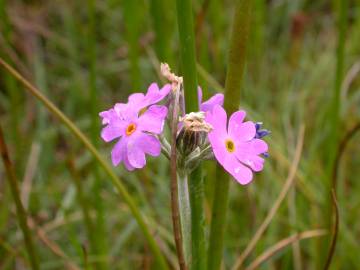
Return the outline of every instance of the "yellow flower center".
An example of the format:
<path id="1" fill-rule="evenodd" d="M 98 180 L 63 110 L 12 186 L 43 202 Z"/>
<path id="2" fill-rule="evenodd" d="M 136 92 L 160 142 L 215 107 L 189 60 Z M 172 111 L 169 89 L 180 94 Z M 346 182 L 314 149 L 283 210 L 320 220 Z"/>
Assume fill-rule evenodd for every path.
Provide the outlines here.
<path id="1" fill-rule="evenodd" d="M 225 141 L 225 144 L 227 151 L 231 153 L 235 151 L 235 145 L 233 141 L 229 139 Z"/>
<path id="2" fill-rule="evenodd" d="M 126 129 L 126 135 L 129 136 L 133 133 L 134 133 L 136 129 L 136 125 L 133 123 L 131 123 Z"/>

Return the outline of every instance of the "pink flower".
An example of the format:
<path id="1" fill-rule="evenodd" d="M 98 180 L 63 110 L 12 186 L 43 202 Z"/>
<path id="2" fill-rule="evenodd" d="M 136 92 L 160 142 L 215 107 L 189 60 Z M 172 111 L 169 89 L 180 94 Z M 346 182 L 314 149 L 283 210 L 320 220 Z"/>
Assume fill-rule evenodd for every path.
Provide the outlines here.
<path id="1" fill-rule="evenodd" d="M 201 87 L 198 87 L 198 96 L 199 110 L 204 112 L 211 111 L 215 105 L 218 105 L 223 106 L 224 99 L 224 95 L 222 94 L 216 94 L 206 101 L 204 102 L 202 102 L 202 91 Z"/>
<path id="2" fill-rule="evenodd" d="M 238 111 L 232 114 L 229 120 L 229 124 L 227 127 L 227 115 L 224 109 L 216 104 L 212 111 L 207 113 L 206 121 L 214 127 L 212 131 L 208 133 L 208 138 L 212 147 L 215 156 L 218 161 L 223 167 L 227 171 L 242 185 L 248 184 L 252 179 L 253 175 L 253 171 L 257 172 L 263 170 L 264 159 L 258 155 L 260 155 L 267 152 L 268 146 L 263 140 L 255 138 L 256 132 L 255 124 L 251 121 L 243 122 L 246 115 L 245 111 Z"/>
<path id="3" fill-rule="evenodd" d="M 127 104 L 118 103 L 112 108 L 99 114 L 102 118 L 102 123 L 106 126 L 102 129 L 101 136 L 105 142 L 109 142 L 115 139 L 119 139 L 112 150 L 111 155 L 113 165 L 116 166 L 122 162 L 129 171 L 139 168 L 143 168 L 146 163 L 145 154 L 156 156 L 160 155 L 161 151 L 161 145 L 159 140 L 153 135 L 162 133 L 166 116 L 169 110 L 164 106 L 158 105 L 152 105 L 165 97 L 170 92 L 170 86 L 166 85 L 160 91 L 156 84 L 151 84 L 146 95 L 139 93 L 132 94 L 129 98 Z"/>
<path id="4" fill-rule="evenodd" d="M 136 115 L 142 110 L 149 106 L 154 104 L 162 100 L 167 96 L 171 89 L 171 85 L 166 83 L 160 90 L 156 83 L 152 83 L 148 88 L 146 95 L 142 93 L 137 93 L 131 94 L 128 98 L 128 103 L 126 104 L 122 103 L 118 103 L 114 106 L 118 106 L 118 108 L 127 106 L 132 109 L 132 114 Z M 100 115 L 103 119 L 102 120 L 102 124 L 107 124 L 112 117 L 117 115 L 114 113 L 114 109 L 109 109 L 111 110 L 105 111 L 100 113 Z"/>
<path id="5" fill-rule="evenodd" d="M 156 83 L 152 83 L 148 88 L 146 95 L 142 93 L 135 93 L 129 96 L 128 101 L 129 105 L 135 106 L 141 109 L 153 104 L 154 104 L 162 100 L 167 96 L 171 89 L 171 85 L 169 84 L 164 85 L 160 90 L 158 86 Z"/>

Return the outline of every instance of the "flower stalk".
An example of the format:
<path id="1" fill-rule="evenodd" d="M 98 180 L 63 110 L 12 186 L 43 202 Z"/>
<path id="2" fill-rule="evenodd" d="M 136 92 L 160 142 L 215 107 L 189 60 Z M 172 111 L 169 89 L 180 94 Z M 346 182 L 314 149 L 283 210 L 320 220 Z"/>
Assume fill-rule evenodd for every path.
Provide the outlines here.
<path id="1" fill-rule="evenodd" d="M 181 222 L 181 229 L 183 245 L 184 255 L 185 261 L 188 263 L 191 257 L 191 211 L 189 195 L 188 178 L 187 173 L 178 173 L 178 194 L 179 210 Z"/>
<path id="2" fill-rule="evenodd" d="M 174 236 L 176 248 L 180 269 L 181 270 L 186 270 L 187 268 L 186 261 L 185 261 L 183 245 L 182 240 L 182 235 L 187 237 L 187 233 L 183 229 L 180 218 L 179 208 L 179 204 L 182 205 L 182 201 L 178 200 L 179 196 L 178 188 L 177 167 L 177 150 L 176 145 L 177 129 L 178 123 L 177 119 L 179 108 L 178 103 L 179 105 L 180 83 L 173 90 L 173 98 L 171 129 L 171 145 L 170 156 L 171 178 L 171 199 L 172 217 Z M 182 221 L 186 220 L 184 218 Z"/>
<path id="3" fill-rule="evenodd" d="M 192 6 L 192 0 L 176 0 L 177 17 L 179 34 L 181 59 L 184 82 L 186 113 L 198 111 L 197 92 L 197 73 L 196 66 L 195 45 L 193 19 Z M 189 194 L 191 210 L 191 224 L 192 254 L 191 269 L 201 270 L 206 268 L 206 250 L 205 239 L 204 220 L 203 201 L 204 197 L 203 190 L 203 181 L 202 177 L 201 166 L 198 166 L 191 174 L 189 178 Z"/>

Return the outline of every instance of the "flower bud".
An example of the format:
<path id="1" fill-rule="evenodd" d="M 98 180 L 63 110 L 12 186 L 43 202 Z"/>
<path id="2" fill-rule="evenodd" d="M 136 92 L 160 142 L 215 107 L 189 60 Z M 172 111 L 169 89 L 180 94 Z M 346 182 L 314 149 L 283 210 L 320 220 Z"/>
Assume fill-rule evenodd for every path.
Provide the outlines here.
<path id="1" fill-rule="evenodd" d="M 197 113 L 192 112 L 192 113 L 186 115 L 180 118 L 180 120 L 182 127 L 177 137 L 177 148 L 181 155 L 185 157 L 190 154 L 203 144 L 206 140 L 206 136 L 208 132 L 212 129 L 211 125 L 205 122 L 205 112 L 195 112 Z"/>

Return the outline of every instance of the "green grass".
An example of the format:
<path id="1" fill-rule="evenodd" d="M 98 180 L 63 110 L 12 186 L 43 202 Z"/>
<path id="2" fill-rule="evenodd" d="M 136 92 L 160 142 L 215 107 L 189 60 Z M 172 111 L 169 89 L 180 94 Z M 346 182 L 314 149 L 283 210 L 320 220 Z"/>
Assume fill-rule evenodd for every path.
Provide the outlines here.
<path id="1" fill-rule="evenodd" d="M 253 1 L 251 28 L 239 107 L 247 109 L 249 119 L 262 122 L 272 133 L 269 138 L 270 154 L 263 172 L 256 175 L 251 185 L 243 187 L 229 180 L 229 199 L 222 262 L 226 269 L 230 269 L 264 220 L 283 187 L 294 157 L 300 126 L 305 125 L 304 145 L 294 184 L 269 225 L 244 263 L 244 269 L 267 249 L 282 239 L 299 232 L 323 228 L 330 216 L 326 211 L 329 201 L 329 160 L 338 152 L 339 142 L 360 120 L 359 71 L 355 77 L 350 71 L 359 61 L 360 50 L 359 45 L 360 9 L 358 1 L 349 2 L 346 35 L 339 37 L 338 8 L 325 1 Z M 130 93 L 142 91 L 153 81 L 161 82 L 152 63 L 165 60 L 182 76 L 188 71 L 181 67 L 179 38 L 176 17 L 175 1 L 126 1 L 110 0 L 85 3 L 77 1 L 0 1 L 0 55 L 30 80 L 76 124 L 110 163 L 110 145 L 101 142 L 97 112 L 108 108 L 116 102 L 125 101 Z M 34 230 L 32 237 L 39 259 L 41 269 L 62 269 L 71 263 L 82 269 L 158 269 L 152 247 L 141 232 L 128 205 L 111 183 L 110 178 L 76 137 L 39 103 L 5 70 L 0 69 L 0 120 L 15 168 L 20 190 L 24 191 L 24 178 L 31 177 L 27 212 L 65 256 L 53 252 Z M 145 170 L 129 173 L 121 166 L 113 169 L 127 190 L 159 247 L 171 266 L 177 265 L 171 226 L 169 162 L 163 157 L 149 159 Z M 195 34 L 199 81 L 207 98 L 219 88 L 225 88 L 228 50 L 235 3 L 228 1 L 194 0 L 193 4 L 194 26 L 198 23 L 199 14 L 204 14 L 203 25 Z M 338 164 L 337 189 L 340 217 L 339 235 L 331 269 L 356 269 L 360 262 L 358 257 L 360 228 L 360 182 L 359 134 L 355 134 L 348 143 Z M 5 168 L 0 164 L 0 269 L 12 269 L 19 264 L 29 268 L 30 264 L 16 216 L 15 206 L 5 175 Z M 326 260 L 327 250 L 320 250 L 325 237 L 307 239 L 287 247 L 264 263 L 259 269 L 316 269 Z M 204 178 L 206 240 L 209 234 L 215 183 L 215 161 L 206 161 L 202 167 Z M 187 103 L 196 105 L 196 95 L 189 95 Z M 339 117 L 338 123 L 329 116 L 329 108 Z M 40 147 L 39 156 L 34 155 L 33 144 Z M 342 43 L 344 52 L 337 55 L 337 47 Z M 336 127 L 336 140 L 330 139 Z M 148 52 L 155 52 L 155 58 Z M 349 82 L 343 85 L 343 78 Z"/>

